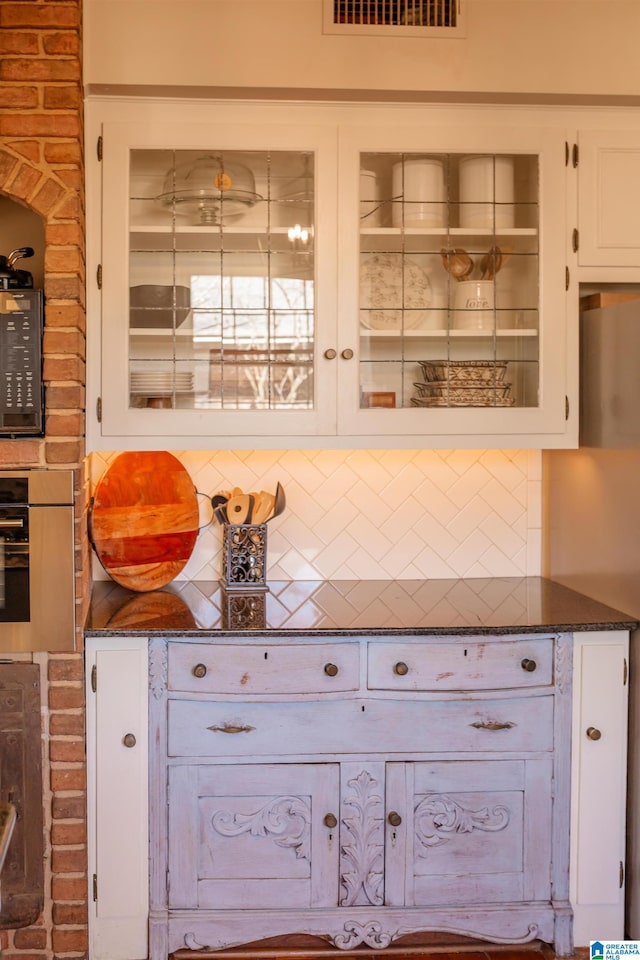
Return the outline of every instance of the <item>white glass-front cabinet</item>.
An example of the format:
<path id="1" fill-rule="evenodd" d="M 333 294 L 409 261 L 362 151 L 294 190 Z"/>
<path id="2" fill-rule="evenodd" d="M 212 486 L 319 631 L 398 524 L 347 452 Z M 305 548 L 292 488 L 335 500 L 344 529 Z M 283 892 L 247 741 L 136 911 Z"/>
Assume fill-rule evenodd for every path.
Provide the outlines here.
<path id="1" fill-rule="evenodd" d="M 526 434 L 531 445 L 554 445 L 550 435 L 566 433 L 566 382 L 564 213 L 564 143 L 555 130 L 471 129 L 458 125 L 445 128 L 351 129 L 341 134 L 341 167 L 347 184 L 340 205 L 341 231 L 339 330 L 351 332 L 355 371 L 339 370 L 340 386 L 348 400 L 340 405 L 340 428 L 347 433 L 392 435 L 398 431 L 457 438 L 462 434 L 489 435 L 506 446 Z M 351 193 L 360 196 L 359 209 L 346 201 Z M 359 316 L 354 338 L 352 318 Z"/>
<path id="2" fill-rule="evenodd" d="M 148 112 L 128 104 L 129 116 L 96 124 L 103 138 L 103 160 L 99 163 L 102 230 L 99 258 L 102 266 L 100 362 L 89 366 L 102 417 L 87 425 L 92 448 L 235 446 L 369 446 L 377 444 L 411 446 L 571 446 L 575 420 L 566 418 L 571 342 L 567 337 L 565 281 L 565 138 L 561 129 L 538 127 L 504 115 L 499 125 L 472 124 L 473 112 L 289 105 L 200 105 L 180 114 L 172 104 Z"/>
<path id="3" fill-rule="evenodd" d="M 317 354 L 335 323 L 335 260 L 336 130 L 301 126 L 116 122 L 105 126 L 103 170 L 102 329 L 102 437 L 134 436 L 166 444 L 166 438 L 179 438 L 179 445 L 193 445 L 193 438 L 229 438 L 235 445 L 247 436 L 327 435 L 335 432 L 335 365 L 317 365 Z M 318 211 L 317 195 L 333 198 Z M 317 275 L 322 275 L 324 295 L 317 294 Z"/>

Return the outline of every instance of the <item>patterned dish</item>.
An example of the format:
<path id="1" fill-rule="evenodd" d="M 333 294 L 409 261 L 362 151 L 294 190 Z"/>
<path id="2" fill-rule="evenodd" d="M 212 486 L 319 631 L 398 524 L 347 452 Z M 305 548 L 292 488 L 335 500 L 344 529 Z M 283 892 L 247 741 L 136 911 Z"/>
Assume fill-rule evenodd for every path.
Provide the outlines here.
<path id="1" fill-rule="evenodd" d="M 504 399 L 510 396 L 511 383 L 507 382 L 497 383 L 482 382 L 468 383 L 453 383 L 449 381 L 431 381 L 427 383 L 414 383 L 420 397 L 425 398 L 440 397 L 459 400 L 472 399 L 489 403 L 495 399 Z"/>
<path id="2" fill-rule="evenodd" d="M 491 383 L 503 381 L 507 367 L 507 362 L 489 360 L 485 361 L 469 360 L 465 361 L 439 360 L 437 361 L 419 361 L 425 381 L 446 381 L 458 383 L 471 382 L 477 385 L 478 381 Z"/>
<path id="3" fill-rule="evenodd" d="M 362 325 L 370 329 L 384 330 L 414 329 L 424 325 L 428 317 L 427 310 L 431 302 L 431 285 L 428 275 L 416 262 L 399 254 L 374 254 L 362 262 L 360 273 L 360 314 Z"/>
<path id="4" fill-rule="evenodd" d="M 515 402 L 514 398 L 507 397 L 502 399 L 496 398 L 483 399 L 466 396 L 457 399 L 450 395 L 449 397 L 444 396 L 438 397 L 415 397 L 411 398 L 411 402 L 414 406 L 423 407 L 506 407 L 513 406 Z"/>

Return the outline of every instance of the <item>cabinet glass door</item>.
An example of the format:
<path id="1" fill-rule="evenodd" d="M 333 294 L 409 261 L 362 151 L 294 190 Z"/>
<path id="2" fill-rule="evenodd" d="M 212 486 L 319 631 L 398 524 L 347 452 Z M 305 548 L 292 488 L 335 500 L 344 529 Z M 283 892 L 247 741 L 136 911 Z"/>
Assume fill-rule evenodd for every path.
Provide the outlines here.
<path id="1" fill-rule="evenodd" d="M 362 154 L 360 174 L 360 407 L 529 407 L 538 405 L 539 344 L 538 287 L 538 167 L 536 155 Z"/>
<path id="2" fill-rule="evenodd" d="M 210 126 L 164 126 L 161 134 L 152 123 L 138 131 L 125 122 L 106 128 L 103 180 L 104 225 L 103 348 L 103 432 L 168 437 L 274 435 L 324 432 L 335 427 L 335 404 L 319 403 L 316 356 L 318 348 L 317 276 L 322 262 L 333 258 L 335 227 L 334 207 L 327 207 L 328 228 L 321 243 L 331 253 L 318 256 L 317 193 L 321 185 L 330 191 L 335 165 L 335 137 L 308 129 Z"/>
<path id="3" fill-rule="evenodd" d="M 314 285 L 314 155 L 286 152 L 261 152 L 133 150 L 131 157 L 130 237 L 129 268 L 129 389 L 131 407 L 225 410 L 304 410 L 313 407 Z"/>
<path id="4" fill-rule="evenodd" d="M 559 430 L 564 428 L 564 397 L 558 389 L 564 362 L 564 304 L 554 313 L 554 297 L 563 297 L 563 214 L 561 178 L 554 183 L 555 169 L 562 171 L 563 150 L 554 159 L 543 135 L 536 144 L 531 130 L 516 149 L 508 146 L 503 132 L 489 152 L 478 152 L 465 132 L 454 135 L 425 130 L 418 150 L 415 131 L 405 139 L 389 137 L 404 149 L 364 149 L 354 132 L 342 156 L 358 179 L 357 194 L 357 287 L 350 307 L 357 318 L 357 386 L 352 395 L 359 413 L 353 418 L 366 433 L 367 416 L 376 421 L 375 432 L 417 433 L 486 434 L 544 432 L 553 418 Z M 543 357 L 543 350 L 560 350 L 558 361 Z M 489 144 L 493 138 L 484 130 L 475 141 Z M 543 207 L 543 179 L 552 208 Z M 447 151 L 428 150 L 447 142 Z M 543 264 L 543 234 L 547 239 Z"/>

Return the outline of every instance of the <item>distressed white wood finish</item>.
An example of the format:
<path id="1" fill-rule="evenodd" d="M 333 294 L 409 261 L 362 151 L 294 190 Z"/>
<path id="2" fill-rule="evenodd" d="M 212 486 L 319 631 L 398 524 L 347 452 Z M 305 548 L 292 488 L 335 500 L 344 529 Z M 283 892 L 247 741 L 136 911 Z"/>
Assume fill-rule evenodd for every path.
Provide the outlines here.
<path id="1" fill-rule="evenodd" d="M 539 687 L 551 684 L 553 680 L 553 641 L 549 639 L 514 641 L 506 639 L 499 646 L 494 643 L 472 642 L 455 646 L 445 643 L 372 643 L 368 645 L 368 681 L 370 689 L 415 690 L 486 690 L 526 686 Z M 406 664 L 407 672 L 403 674 L 397 672 L 398 663 Z"/>
<path id="2" fill-rule="evenodd" d="M 238 660 L 237 645 L 221 644 L 195 644 L 172 646 L 169 651 L 169 686 L 172 691 L 200 693 L 221 693 L 227 695 L 276 694 L 294 691 L 301 693 L 325 693 L 357 690 L 359 686 L 359 646 L 355 644 L 289 644 L 285 646 L 267 644 L 244 647 L 242 661 Z M 207 671 L 202 677 L 193 672 L 197 666 Z"/>
<path id="3" fill-rule="evenodd" d="M 392 754 L 459 750 L 507 753 L 524 750 L 551 751 L 553 747 L 553 696 L 539 698 L 492 700 L 470 702 L 454 700 L 442 701 L 354 699 L 278 703 L 274 704 L 239 702 L 228 703 L 171 699 L 168 710 L 169 726 L 168 752 L 171 757 L 264 757 L 297 754 L 319 755 L 386 751 Z"/>
<path id="4" fill-rule="evenodd" d="M 256 908 L 278 908 L 282 903 L 303 908 L 337 905 L 338 855 L 337 835 L 322 822 L 327 813 L 337 814 L 336 803 L 339 787 L 338 764 L 206 765 L 174 766 L 169 772 L 169 877 L 171 909 L 195 905 L 207 909 L 227 907 L 237 909 L 238 903 L 249 903 Z"/>
<path id="5" fill-rule="evenodd" d="M 230 671 L 230 692 L 195 693 L 189 690 L 168 690 L 167 664 L 181 664 L 176 683 L 192 685 L 185 664 L 215 660 L 217 643 L 152 640 L 150 647 L 151 894 L 150 957 L 159 960 L 176 949 L 222 948 L 291 932 L 313 934 L 344 950 L 363 944 L 381 950 L 408 932 L 439 930 L 478 936 L 497 943 L 522 943 L 538 938 L 552 942 L 561 957 L 572 953 L 571 916 L 568 893 L 571 637 L 468 638 L 467 650 L 487 650 L 487 663 L 494 663 L 498 686 L 457 692 L 379 691 L 363 667 L 358 690 L 309 694 L 295 685 L 310 680 L 307 668 L 287 674 L 282 694 L 265 693 L 272 679 L 256 680 L 258 692 L 237 696 L 237 677 L 257 669 L 261 645 L 243 638 L 224 648 L 224 669 Z M 446 648 L 456 669 L 462 638 L 435 644 L 400 639 L 381 642 L 387 653 L 411 651 L 429 677 L 428 660 L 436 646 L 438 667 L 446 668 Z M 331 639 L 331 647 L 344 647 L 343 662 L 366 664 L 369 639 L 344 636 Z M 531 674 L 518 664 L 534 650 L 541 659 L 540 686 L 531 686 Z M 289 647 L 302 646 L 313 665 L 312 643 L 283 639 L 274 643 L 285 656 Z"/>

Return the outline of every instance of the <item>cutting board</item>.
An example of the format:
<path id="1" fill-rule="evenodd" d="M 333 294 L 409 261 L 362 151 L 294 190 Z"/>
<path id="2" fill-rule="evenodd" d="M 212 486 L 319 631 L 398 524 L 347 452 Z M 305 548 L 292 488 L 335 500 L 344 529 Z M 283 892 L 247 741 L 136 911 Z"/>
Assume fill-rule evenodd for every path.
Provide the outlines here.
<path id="1" fill-rule="evenodd" d="M 197 537 L 199 516 L 197 494 L 189 474 L 176 457 L 164 450 L 120 453 L 109 466 L 96 486 L 89 518 L 90 538 L 101 564 L 113 580 L 129 589 L 141 592 L 159 589 L 175 578 L 189 560 Z"/>

